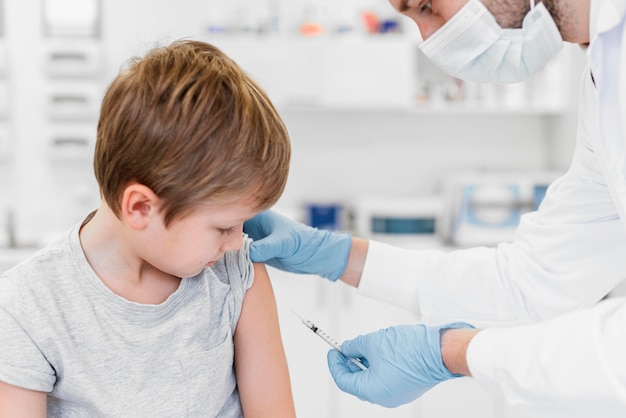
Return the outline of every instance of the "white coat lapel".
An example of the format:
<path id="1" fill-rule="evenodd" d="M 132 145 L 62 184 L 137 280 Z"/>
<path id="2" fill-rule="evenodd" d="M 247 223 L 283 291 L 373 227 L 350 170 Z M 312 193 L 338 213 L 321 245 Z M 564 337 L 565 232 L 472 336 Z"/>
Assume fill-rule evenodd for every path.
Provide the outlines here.
<path id="1" fill-rule="evenodd" d="M 619 113 L 621 121 L 622 135 L 623 141 L 626 141 L 626 21 L 622 20 L 622 35 L 620 57 L 621 55 L 618 80 L 619 78 Z M 626 171 L 626 166 L 624 168 Z"/>
<path id="2" fill-rule="evenodd" d="M 624 13 L 626 9 L 626 0 L 607 0 L 600 9 L 598 17 L 598 34 L 589 51 L 592 70 L 595 78 L 599 105 L 598 111 L 599 133 L 599 143 L 606 165 L 607 182 L 616 201 L 622 221 L 626 224 L 626 179 L 624 175 L 626 171 L 626 113 L 626 90 L 621 75 L 626 69 L 625 38 Z"/>

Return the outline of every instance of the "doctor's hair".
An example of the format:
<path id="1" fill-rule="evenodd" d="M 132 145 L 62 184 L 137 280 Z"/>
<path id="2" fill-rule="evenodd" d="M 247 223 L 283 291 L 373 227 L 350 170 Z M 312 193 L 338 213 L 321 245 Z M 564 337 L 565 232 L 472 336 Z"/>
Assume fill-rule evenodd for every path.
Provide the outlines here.
<path id="1" fill-rule="evenodd" d="M 571 19 L 577 20 L 578 19 L 575 15 L 575 13 L 572 13 L 569 6 L 565 5 L 558 0 L 542 0 L 542 2 L 552 17 L 561 34 L 565 35 L 564 31 L 564 27 L 567 26 L 566 22 Z"/>
<path id="2" fill-rule="evenodd" d="M 291 151 L 288 133 L 282 120 L 266 94 L 238 65 L 215 46 L 200 41 L 180 40 L 168 46 L 154 48 L 142 58 L 133 58 L 128 67 L 115 78 L 103 98 L 98 126 L 94 160 L 94 169 L 102 197 L 116 215 L 120 216 L 122 195 L 127 186 L 137 183 L 147 186 L 160 198 L 166 227 L 174 220 L 183 217 L 202 204 L 225 203 L 241 198 L 250 199 L 259 211 L 269 208 L 280 198 L 286 184 Z"/>
<path id="3" fill-rule="evenodd" d="M 503 28 L 511 29 L 514 28 L 521 28 L 524 19 L 530 10 L 530 0 L 481 0 L 494 17 L 499 25 Z M 538 3 L 542 0 L 537 0 L 536 3 Z"/>
<path id="4" fill-rule="evenodd" d="M 530 0 L 481 0 L 496 19 L 497 23 L 503 28 L 521 28 L 524 19 L 530 10 Z M 564 6 L 560 0 L 536 0 L 536 5 L 542 2 L 552 17 L 559 31 L 563 34 L 565 22 L 570 15 L 568 6 Z"/>

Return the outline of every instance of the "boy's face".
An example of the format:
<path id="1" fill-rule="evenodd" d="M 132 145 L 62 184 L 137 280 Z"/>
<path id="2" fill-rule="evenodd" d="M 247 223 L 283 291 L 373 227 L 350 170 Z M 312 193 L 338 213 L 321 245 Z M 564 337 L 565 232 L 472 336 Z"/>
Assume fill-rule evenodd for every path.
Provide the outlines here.
<path id="1" fill-rule="evenodd" d="M 166 230 L 161 215 L 147 228 L 145 260 L 159 270 L 181 278 L 192 277 L 200 273 L 204 267 L 210 266 L 223 257 L 225 252 L 240 249 L 242 242 L 243 222 L 253 217 L 257 212 L 251 202 L 239 200 L 231 203 L 198 207 L 183 218 L 173 220 Z"/>

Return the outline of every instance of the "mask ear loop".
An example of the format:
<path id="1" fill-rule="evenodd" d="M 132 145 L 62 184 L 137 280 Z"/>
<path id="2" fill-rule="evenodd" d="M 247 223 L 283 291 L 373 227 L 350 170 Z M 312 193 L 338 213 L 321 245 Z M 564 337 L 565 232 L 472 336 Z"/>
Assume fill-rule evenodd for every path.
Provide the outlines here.
<path id="1" fill-rule="evenodd" d="M 530 4 L 531 10 L 534 9 L 536 4 L 535 5 L 535 0 L 530 0 Z"/>

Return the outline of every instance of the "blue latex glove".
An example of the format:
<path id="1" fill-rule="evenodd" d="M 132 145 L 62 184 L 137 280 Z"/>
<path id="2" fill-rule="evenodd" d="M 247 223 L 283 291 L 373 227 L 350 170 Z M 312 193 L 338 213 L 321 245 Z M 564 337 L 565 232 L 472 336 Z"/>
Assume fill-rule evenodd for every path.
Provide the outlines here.
<path id="1" fill-rule="evenodd" d="M 338 387 L 343 391 L 354 395 L 361 399 L 386 407 L 394 407 L 411 402 L 442 381 L 462 376 L 453 374 L 443 365 L 440 344 L 440 330 L 452 328 L 474 328 L 470 325 L 463 323 L 453 323 L 445 325 L 432 327 L 421 325 L 403 325 L 392 327 L 358 337 L 343 343 L 341 347 L 343 354 L 336 350 L 329 351 L 327 358 L 330 371 Z M 361 358 L 368 367 L 368 371 L 363 371 L 347 360 L 346 357 Z"/>
<path id="2" fill-rule="evenodd" d="M 336 233 L 315 228 L 298 223 L 271 211 L 267 211 L 259 214 L 244 223 L 244 232 L 254 240 L 250 248 L 252 262 L 263 262 L 279 269 L 300 274 L 316 274 L 331 280 L 335 281 L 342 275 L 346 265 L 352 241 L 351 235 L 344 233 Z"/>

